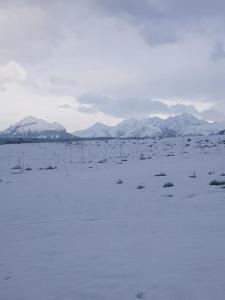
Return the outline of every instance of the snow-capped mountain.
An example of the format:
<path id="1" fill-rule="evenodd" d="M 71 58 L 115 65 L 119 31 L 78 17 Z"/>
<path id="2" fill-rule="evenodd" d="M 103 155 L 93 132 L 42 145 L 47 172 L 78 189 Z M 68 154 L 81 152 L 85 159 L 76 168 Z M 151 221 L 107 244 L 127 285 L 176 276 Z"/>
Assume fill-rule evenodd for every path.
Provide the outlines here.
<path id="1" fill-rule="evenodd" d="M 159 135 L 161 133 L 160 128 L 155 125 L 155 124 L 149 121 L 151 120 L 146 118 L 141 120 L 132 119 L 123 121 L 114 127 L 112 131 L 112 135 L 115 137 L 123 138 L 130 137 L 147 137 Z"/>
<path id="2" fill-rule="evenodd" d="M 115 126 L 107 126 L 103 124 L 98 123 L 87 129 L 73 133 L 79 137 L 91 138 L 102 137 L 123 138 L 140 137 L 138 138 L 153 137 L 164 137 L 186 135 L 206 135 L 215 134 L 221 132 L 225 127 L 225 123 L 210 123 L 204 119 L 200 119 L 191 114 L 185 113 L 179 115 L 165 119 L 157 118 L 159 117 L 146 118 L 139 120 L 134 119 L 126 120 L 121 122 Z"/>
<path id="3" fill-rule="evenodd" d="M 221 134 L 225 134 L 225 122 L 217 123 L 210 123 L 203 119 L 199 119 L 191 114 L 186 113 L 164 119 L 156 117 L 140 119 L 131 119 L 123 121 L 114 126 L 108 126 L 101 123 L 97 123 L 87 129 L 78 131 L 70 135 L 63 126 L 56 122 L 50 123 L 44 120 L 28 116 L 0 133 L 0 138 L 24 138 L 33 139 L 37 138 L 42 139 L 63 139 L 86 138 L 136 138 L 159 137 L 157 138 L 188 135 L 202 135 Z"/>
<path id="4" fill-rule="evenodd" d="M 44 120 L 29 116 L 16 123 L 0 133 L 0 136 L 6 138 L 30 138 L 51 139 L 55 139 L 66 138 L 71 137 L 71 136 L 62 125 L 56 122 L 50 123 Z"/>
<path id="5" fill-rule="evenodd" d="M 111 137 L 112 133 L 112 127 L 105 125 L 101 123 L 95 123 L 95 124 L 87 129 L 78 131 L 73 133 L 75 135 L 84 138 L 90 138 L 107 137 Z"/>
<path id="6" fill-rule="evenodd" d="M 172 133 L 170 134 L 175 136 L 178 135 L 193 135 L 197 132 L 202 135 L 204 130 L 205 125 L 206 126 L 210 126 L 212 124 L 203 119 L 200 119 L 189 113 L 184 113 L 174 117 L 170 117 L 165 120 L 162 120 L 161 124 L 159 125 L 161 130 L 165 135 L 167 131 L 168 132 Z"/>

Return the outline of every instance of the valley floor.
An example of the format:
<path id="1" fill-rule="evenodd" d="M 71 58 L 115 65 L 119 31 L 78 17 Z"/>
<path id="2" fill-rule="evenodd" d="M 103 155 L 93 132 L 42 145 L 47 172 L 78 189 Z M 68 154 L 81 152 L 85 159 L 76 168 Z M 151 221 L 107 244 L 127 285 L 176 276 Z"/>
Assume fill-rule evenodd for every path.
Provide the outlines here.
<path id="1" fill-rule="evenodd" d="M 225 146 L 222 135 L 207 138 L 200 137 L 163 139 L 159 141 L 147 140 L 110 141 L 106 143 L 97 141 L 67 144 L 29 144 L 0 146 L 0 300 L 101 300 L 149 299 L 154 300 L 225 300 L 225 189 L 221 186 L 210 185 L 211 180 L 223 181 L 225 170 Z M 173 183 L 172 187 L 162 187 L 169 182 Z M 122 184 L 116 183 L 121 178 Z"/>

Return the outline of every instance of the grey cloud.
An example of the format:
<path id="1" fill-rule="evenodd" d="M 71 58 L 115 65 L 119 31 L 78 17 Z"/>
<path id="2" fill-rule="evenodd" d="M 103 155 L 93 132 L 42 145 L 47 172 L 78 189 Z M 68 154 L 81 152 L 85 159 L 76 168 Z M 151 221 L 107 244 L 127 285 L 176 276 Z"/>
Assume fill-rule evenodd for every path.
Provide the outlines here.
<path id="1" fill-rule="evenodd" d="M 160 114 L 171 115 L 175 115 L 183 113 L 190 113 L 200 118 L 206 119 L 210 121 L 225 121 L 225 114 L 221 112 L 214 108 L 201 111 L 197 110 L 194 105 L 187 105 L 180 103 L 173 105 L 168 105 L 161 101 L 152 100 L 147 98 L 116 98 L 112 97 L 100 96 L 93 94 L 88 93 L 81 95 L 77 98 L 78 103 L 80 104 L 78 108 L 79 111 L 85 113 L 95 113 L 98 111 L 119 118 L 142 117 L 148 115 Z"/>
<path id="2" fill-rule="evenodd" d="M 122 117 L 155 113 L 174 114 L 186 111 L 201 115 L 194 107 L 182 105 L 182 101 L 186 100 L 207 102 L 218 105 L 213 111 L 205 112 L 209 117 L 216 119 L 224 117 L 217 112 L 224 111 L 225 91 L 224 85 L 225 79 L 225 0 L 188 0 L 78 0 L 74 1 L 50 0 L 41 1 L 33 0 L 10 1 L 2 0 L 0 4 L 0 64 L 14 60 L 26 68 L 27 74 L 26 84 L 36 88 L 39 93 L 75 97 L 80 93 L 86 96 L 78 96 L 79 111 L 89 113 L 100 111 L 110 115 Z M 170 106 L 166 105 L 163 101 L 180 98 L 180 105 Z M 93 91 L 92 95 L 85 94 L 87 91 Z M 162 101 L 154 101 L 148 99 L 159 99 Z M 99 93 L 107 97 L 98 97 Z"/>
<path id="3" fill-rule="evenodd" d="M 171 112 L 168 106 L 162 102 L 158 101 L 154 101 L 147 98 L 139 97 L 141 98 L 131 98 L 133 97 L 125 98 L 116 98 L 104 96 L 100 96 L 92 94 L 84 94 L 76 98 L 80 105 L 79 111 L 85 111 L 85 107 L 89 107 L 89 113 L 91 109 L 100 111 L 106 114 L 121 118 L 126 118 L 134 116 L 139 116 L 146 115 L 152 113 L 164 113 L 166 114 Z"/>
<path id="4" fill-rule="evenodd" d="M 143 0 L 139 1 L 135 0 L 101 0 L 53 1 L 49 0 L 43 1 L 29 0 L 23 0 L 19 2 L 15 0 L 13 1 L 1 1 L 0 6 L 1 10 L 0 15 L 0 32 L 1 52 L 2 56 L 9 54 L 16 60 L 18 54 L 26 60 L 38 59 L 41 56 L 48 58 L 54 49 L 67 39 L 69 33 L 76 37 L 77 32 L 85 32 L 89 30 L 87 26 L 91 20 L 101 18 L 100 11 L 105 16 L 121 20 L 129 23 L 133 26 L 137 28 L 140 33 L 150 44 L 154 45 L 166 43 L 174 43 L 180 38 L 185 37 L 186 31 L 190 32 L 199 28 L 207 31 L 207 26 L 211 26 L 209 22 L 220 20 L 224 25 L 225 7 L 225 2 L 222 0 L 209 1 L 211 0 L 186 1 L 176 0 Z M 87 22 L 82 22 L 85 17 Z M 7 34 L 5 34 L 5 28 L 7 28 Z M 183 34 L 179 33 L 184 29 Z M 223 32 L 222 25 L 220 30 Z"/>
<path id="5" fill-rule="evenodd" d="M 72 106 L 68 104 L 61 104 L 63 105 L 59 105 L 58 108 L 63 109 L 74 110 L 76 109 Z"/>
<path id="6" fill-rule="evenodd" d="M 125 0 L 121 1 L 115 0 L 94 0 L 96 4 L 106 12 L 111 15 L 126 17 L 132 20 L 132 21 L 145 18 L 145 19 L 152 18 L 156 18 L 161 16 L 161 14 L 158 8 L 157 7 L 157 2 L 146 0 L 139 1 L 133 0 Z"/>
<path id="7" fill-rule="evenodd" d="M 139 28 L 139 31 L 145 39 L 150 45 L 158 45 L 174 43 L 178 41 L 179 34 L 178 33 L 175 25 L 167 21 L 163 21 L 159 22 L 154 20 L 152 21 L 148 21 L 144 22 Z"/>
<path id="8" fill-rule="evenodd" d="M 140 1 L 134 0 L 95 0 L 96 4 L 97 4 L 110 14 L 115 15 L 130 15 L 136 18 L 156 18 L 154 17 L 163 18 L 178 18 L 182 19 L 186 17 L 202 17 L 219 16 L 224 14 L 225 4 L 223 0 L 217 0 L 213 1 L 209 0 L 191 0 L 187 1 L 175 0 L 144 0 Z"/>
<path id="9" fill-rule="evenodd" d="M 201 114 L 202 117 L 210 121 L 215 122 L 225 121 L 225 115 L 224 113 L 214 109 L 209 109 L 202 111 Z"/>
<path id="10" fill-rule="evenodd" d="M 97 113 L 98 111 L 98 109 L 91 105 L 92 106 L 85 105 L 81 105 L 78 107 L 78 111 L 82 113 Z"/>
<path id="11" fill-rule="evenodd" d="M 43 1 L 29 0 L 24 0 L 18 1 L 15 0 L 11 1 L 1 1 L 0 6 L 0 38 L 1 50 L 0 48 L 1 59 L 8 58 L 17 60 L 18 58 L 28 61 L 37 61 L 49 58 L 54 50 L 67 40 L 69 36 L 81 38 L 88 32 L 93 24 L 98 20 L 106 17 L 113 18 L 117 21 L 127 22 L 136 28 L 146 41 L 152 45 L 177 42 L 178 38 L 185 38 L 186 30 L 191 31 L 196 31 L 196 27 L 205 29 L 211 19 L 216 20 L 220 20 L 224 25 L 225 7 L 225 2 L 221 0 L 212 1 L 194 0 L 187 1 L 169 0 L 143 0 L 139 1 L 135 0 L 80 0 L 55 1 L 47 0 Z M 183 35 L 179 32 L 184 29 Z"/>
<path id="12" fill-rule="evenodd" d="M 192 0 L 188 1 L 172 0 L 142 0 L 144 1 L 126 0 L 121 1 L 119 0 L 95 0 L 96 3 L 103 12 L 109 16 L 117 18 L 122 18 L 126 20 L 136 27 L 146 40 L 148 42 L 152 45 L 171 43 L 177 42 L 178 38 L 185 38 L 186 31 L 199 30 L 208 31 L 205 27 L 207 22 L 216 21 L 220 20 L 224 25 L 225 7 L 225 2 L 221 0 L 212 1 L 208 0 L 200 0 L 196 1 Z M 181 30 L 184 30 L 183 34 L 179 34 Z"/>
<path id="13" fill-rule="evenodd" d="M 48 12 L 46 12 L 39 7 L 35 6 L 31 2 L 29 6 L 16 4 L 14 5 L 9 5 L 0 10 L 0 39 L 1 47 L 0 52 L 1 56 L 1 60 L 5 60 L 12 59 L 16 60 L 18 59 L 30 62 L 39 60 L 40 58 L 48 58 L 54 48 L 64 37 L 62 31 L 58 29 L 60 25 L 54 21 Z"/>
<path id="14" fill-rule="evenodd" d="M 66 95 L 70 96 L 74 94 L 76 89 L 79 84 L 78 81 L 72 78 L 65 76 L 52 75 L 48 76 L 43 75 L 39 80 L 30 79 L 28 80 L 29 86 L 33 91 L 38 92 L 43 91 L 56 95 L 60 95 L 64 96 Z"/>
<path id="15" fill-rule="evenodd" d="M 4 85 L 0 84 L 0 92 L 3 93 L 7 91 L 6 87 Z"/>
<path id="16" fill-rule="evenodd" d="M 94 113 L 98 112 L 97 108 L 93 107 L 95 106 L 81 105 L 77 108 L 79 109 L 77 109 L 73 106 L 69 104 L 66 103 L 66 104 L 59 105 L 58 108 L 61 109 L 70 110 L 74 111 L 78 110 L 79 112 L 84 113 Z"/>
<path id="17" fill-rule="evenodd" d="M 220 122 L 225 121 L 225 114 L 213 108 L 208 109 L 200 111 L 196 109 L 193 105 L 185 105 L 178 103 L 180 104 L 170 106 L 171 110 L 175 115 L 177 114 L 186 113 L 190 113 L 196 116 L 197 117 L 202 118 L 209 121 L 214 122 Z"/>
<path id="18" fill-rule="evenodd" d="M 50 79 L 50 83 L 57 86 L 76 86 L 78 83 L 78 81 L 74 79 L 70 78 L 61 77 L 57 76 L 52 76 Z"/>
<path id="19" fill-rule="evenodd" d="M 198 117 L 205 119 L 209 121 L 216 122 L 225 121 L 225 114 L 222 112 L 214 108 L 207 109 L 202 111 L 197 110 L 193 105 L 186 105 L 179 103 L 175 105 L 171 105 L 170 107 L 173 112 L 173 113 L 177 114 L 182 113 L 190 113 Z"/>
<path id="20" fill-rule="evenodd" d="M 0 53 L 0 59 L 5 63 L 8 59 L 21 60 L 30 63 L 40 62 L 48 60 L 52 55 L 56 48 L 60 47 L 67 39 L 69 34 L 72 34 L 74 37 L 80 33 L 83 29 L 86 30 L 86 27 L 82 23 L 83 19 L 88 15 L 91 9 L 87 5 L 88 1 L 70 1 L 72 0 L 65 1 L 55 0 L 57 1 L 45 0 L 47 1 L 25 0 L 18 1 L 16 0 L 9 1 L 0 1 L 0 42 L 1 46 Z"/>
<path id="21" fill-rule="evenodd" d="M 195 115 L 199 115 L 199 111 L 192 105 L 187 105 L 179 103 L 178 104 L 172 105 L 170 107 L 171 111 L 175 114 L 186 113 L 190 113 Z"/>
<path id="22" fill-rule="evenodd" d="M 217 61 L 223 59 L 225 59 L 225 48 L 222 42 L 221 41 L 217 41 L 215 44 L 215 45 L 212 52 L 211 57 L 213 61 Z"/>
<path id="23" fill-rule="evenodd" d="M 141 1 L 131 0 L 118 1 L 102 0 L 96 0 L 97 5 L 106 13 L 110 16 L 120 18 L 130 23 L 137 28 L 146 41 L 153 45 L 157 45 L 165 43 L 171 43 L 177 41 L 177 32 L 176 34 L 174 23 L 168 22 L 168 18 L 164 14 L 161 8 L 160 2 L 145 0 Z"/>

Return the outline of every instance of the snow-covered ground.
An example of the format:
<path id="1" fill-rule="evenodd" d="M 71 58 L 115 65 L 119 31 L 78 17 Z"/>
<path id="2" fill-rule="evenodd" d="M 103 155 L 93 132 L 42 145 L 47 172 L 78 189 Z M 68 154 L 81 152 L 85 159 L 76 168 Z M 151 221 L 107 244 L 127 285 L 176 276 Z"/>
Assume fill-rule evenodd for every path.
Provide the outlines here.
<path id="1" fill-rule="evenodd" d="M 95 141 L 66 144 L 25 144 L 0 146 L 0 300 L 121 300 L 140 299 L 163 300 L 225 300 L 225 189 L 221 186 L 208 185 L 213 180 L 223 181 L 225 171 L 225 137 L 221 136 L 206 137 L 174 138 L 159 140 Z M 162 187 L 167 182 L 174 183 L 172 187 Z M 123 183 L 116 183 L 120 178 Z"/>

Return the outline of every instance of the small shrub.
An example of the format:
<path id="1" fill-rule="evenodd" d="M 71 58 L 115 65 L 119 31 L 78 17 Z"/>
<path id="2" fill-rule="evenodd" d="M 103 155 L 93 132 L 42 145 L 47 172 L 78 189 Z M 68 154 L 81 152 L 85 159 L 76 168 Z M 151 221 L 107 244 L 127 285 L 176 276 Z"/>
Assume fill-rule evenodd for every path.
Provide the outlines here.
<path id="1" fill-rule="evenodd" d="M 46 167 L 45 170 L 53 170 L 57 168 L 55 167 L 54 167 L 50 165 Z"/>
<path id="2" fill-rule="evenodd" d="M 160 173 L 158 173 L 153 176 L 159 177 L 162 176 L 166 176 L 166 173 L 162 172 Z"/>
<path id="3" fill-rule="evenodd" d="M 209 170 L 208 175 L 212 175 L 216 172 L 211 171 L 210 172 Z"/>
<path id="4" fill-rule="evenodd" d="M 107 160 L 105 159 L 98 161 L 98 163 L 102 164 L 107 162 Z"/>
<path id="5" fill-rule="evenodd" d="M 192 178 L 197 178 L 197 176 L 195 172 L 193 174 L 188 177 Z"/>
<path id="6" fill-rule="evenodd" d="M 145 160 L 146 158 L 142 152 L 139 157 L 139 160 Z"/>
<path id="7" fill-rule="evenodd" d="M 25 171 L 31 171 L 33 169 L 29 167 L 27 167 L 26 166 Z"/>
<path id="8" fill-rule="evenodd" d="M 19 165 L 17 165 L 13 167 L 10 169 L 17 170 L 21 170 L 23 168 Z"/>
<path id="9" fill-rule="evenodd" d="M 225 181 L 224 181 L 213 180 L 208 184 L 216 186 L 225 185 Z"/>
<path id="10" fill-rule="evenodd" d="M 122 179 L 118 179 L 116 183 L 117 184 L 122 184 L 123 182 L 123 180 Z"/>
<path id="11" fill-rule="evenodd" d="M 143 185 L 139 185 L 138 184 L 137 189 L 144 189 L 146 187 Z"/>
<path id="12" fill-rule="evenodd" d="M 170 154 L 165 155 L 169 157 L 175 156 L 173 153 L 168 153 Z"/>
<path id="13" fill-rule="evenodd" d="M 162 186 L 165 188 L 169 187 L 173 187 L 175 185 L 173 183 L 169 182 L 166 183 Z"/>

